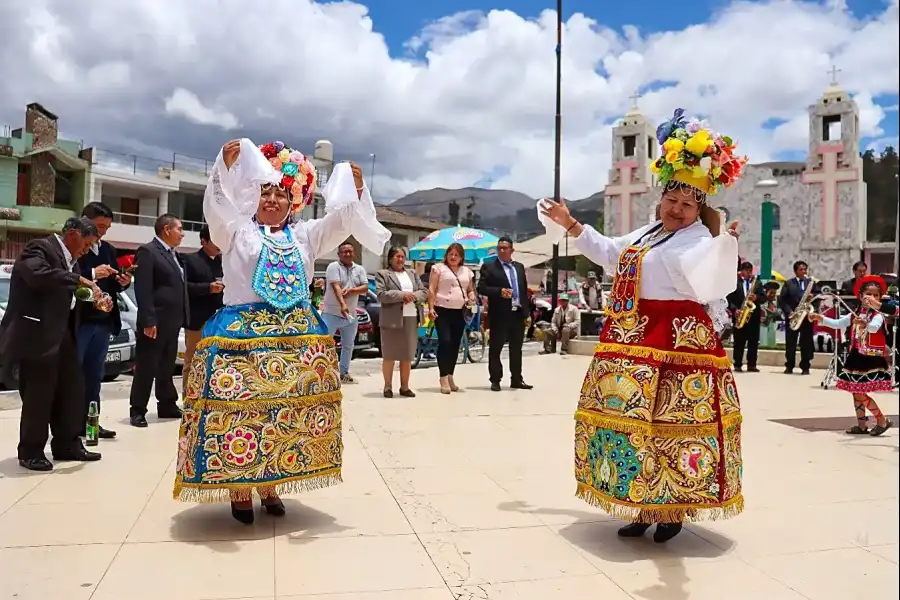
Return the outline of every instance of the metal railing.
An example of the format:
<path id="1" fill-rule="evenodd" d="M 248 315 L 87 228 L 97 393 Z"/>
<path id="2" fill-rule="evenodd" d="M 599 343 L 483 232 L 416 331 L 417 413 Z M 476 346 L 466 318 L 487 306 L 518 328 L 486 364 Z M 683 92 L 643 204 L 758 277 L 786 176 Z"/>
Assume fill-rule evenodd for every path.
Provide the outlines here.
<path id="1" fill-rule="evenodd" d="M 100 148 L 92 148 L 92 164 L 135 174 L 159 176 L 161 169 L 178 170 L 208 176 L 215 161 L 173 152 L 172 159 L 160 159 Z"/>
<path id="2" fill-rule="evenodd" d="M 157 215 L 148 215 L 118 212 L 113 211 L 113 222 L 123 224 L 140 226 L 153 227 L 158 217 Z M 206 224 L 205 222 L 180 219 L 183 225 L 185 231 L 199 232 L 202 227 Z"/>

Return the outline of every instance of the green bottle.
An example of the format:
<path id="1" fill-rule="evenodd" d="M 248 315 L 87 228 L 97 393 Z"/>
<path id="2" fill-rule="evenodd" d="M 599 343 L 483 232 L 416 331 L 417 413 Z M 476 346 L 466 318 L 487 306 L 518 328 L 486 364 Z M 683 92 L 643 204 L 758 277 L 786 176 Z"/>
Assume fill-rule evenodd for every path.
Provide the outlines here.
<path id="1" fill-rule="evenodd" d="M 93 401 L 89 405 L 88 415 L 86 429 L 86 446 L 96 446 L 99 442 L 99 412 L 97 402 Z"/>

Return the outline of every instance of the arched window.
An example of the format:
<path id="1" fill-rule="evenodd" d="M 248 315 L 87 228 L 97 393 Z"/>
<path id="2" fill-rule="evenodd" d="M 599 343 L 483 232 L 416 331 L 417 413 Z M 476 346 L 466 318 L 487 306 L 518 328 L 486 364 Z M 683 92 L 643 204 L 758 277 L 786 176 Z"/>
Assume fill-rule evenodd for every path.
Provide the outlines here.
<path id="1" fill-rule="evenodd" d="M 772 216 L 772 230 L 776 231 L 780 230 L 781 226 L 781 222 L 780 207 L 777 203 L 773 203 Z"/>

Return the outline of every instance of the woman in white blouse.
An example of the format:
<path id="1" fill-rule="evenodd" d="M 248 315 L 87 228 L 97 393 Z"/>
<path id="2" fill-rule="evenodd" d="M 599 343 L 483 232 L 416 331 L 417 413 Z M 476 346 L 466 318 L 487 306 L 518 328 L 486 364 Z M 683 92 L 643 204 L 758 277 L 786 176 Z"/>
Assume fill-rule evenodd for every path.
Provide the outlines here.
<path id="1" fill-rule="evenodd" d="M 399 362 L 400 380 L 400 396 L 415 397 L 415 393 L 408 387 L 412 364 L 417 347 L 419 323 L 423 320 L 422 304 L 427 300 L 427 292 L 417 274 L 405 266 L 406 250 L 400 247 L 391 247 L 388 253 L 387 258 L 389 268 L 378 271 L 375 278 L 375 290 L 381 304 L 379 323 L 381 330 L 382 371 L 384 380 L 384 397 L 388 398 L 393 397 L 392 379 L 395 362 Z"/>
<path id="2" fill-rule="evenodd" d="M 375 210 L 357 165 L 337 164 L 325 190 L 326 216 L 319 220 L 301 221 L 299 211 L 312 200 L 316 189 L 314 168 L 304 156 L 276 141 L 258 148 L 246 139 L 227 143 L 218 156 L 205 193 L 204 210 L 212 242 L 222 250 L 224 305 L 206 324 L 191 365 L 180 432 L 174 497 L 179 500 L 206 502 L 230 501 L 234 518 L 249 525 L 254 519 L 252 494 L 258 494 L 267 513 L 280 517 L 285 511 L 278 494 L 325 487 L 341 481 L 342 443 L 340 379 L 334 343 L 317 311 L 310 304 L 309 289 L 315 258 L 334 249 L 351 234 L 361 243 L 379 254 L 391 234 L 375 220 Z"/>
<path id="3" fill-rule="evenodd" d="M 730 363 L 704 305 L 718 303 L 732 290 L 738 253 L 736 221 L 720 236 L 719 213 L 706 203 L 707 196 L 734 182 L 747 159 L 733 155 L 733 142 L 695 121 L 686 122 L 680 110 L 656 131 L 664 152 L 653 168 L 662 187 L 659 221 L 619 238 L 610 238 L 572 218 L 565 204 L 544 200 L 542 213 L 575 237 L 574 246 L 592 261 L 615 274 L 607 307 L 609 314 L 581 392 L 576 415 L 575 466 L 579 497 L 632 524 L 619 529 L 622 537 L 638 537 L 656 522 L 655 541 L 664 543 L 679 533 L 685 520 L 731 517 L 743 509 L 741 486 L 740 406 Z"/>

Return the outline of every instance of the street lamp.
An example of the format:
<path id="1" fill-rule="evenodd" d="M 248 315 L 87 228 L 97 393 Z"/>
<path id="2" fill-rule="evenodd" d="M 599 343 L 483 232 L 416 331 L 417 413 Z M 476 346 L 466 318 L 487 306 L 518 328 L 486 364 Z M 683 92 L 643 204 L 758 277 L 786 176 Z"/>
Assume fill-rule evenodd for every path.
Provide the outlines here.
<path id="1" fill-rule="evenodd" d="M 772 279 L 773 233 L 775 203 L 772 202 L 772 196 L 770 192 L 765 190 L 771 190 L 775 188 L 779 185 L 777 180 L 771 179 L 765 179 L 756 183 L 754 187 L 764 190 L 763 201 L 761 207 L 761 228 L 760 251 L 760 261 L 759 278 L 764 281 Z"/>
<path id="2" fill-rule="evenodd" d="M 561 110 L 561 103 L 562 87 L 561 83 L 562 67 L 562 31 L 563 27 L 562 0 L 557 0 L 557 16 L 556 27 L 557 31 L 556 58 L 556 95 L 554 165 L 554 201 L 559 203 L 561 199 L 560 159 L 561 155 L 561 129 L 562 125 Z M 558 304 L 559 266 L 559 246 L 558 242 L 552 247 L 551 302 L 551 310 L 555 311 Z"/>
<path id="3" fill-rule="evenodd" d="M 370 181 L 369 190 L 374 202 L 374 182 L 376 159 L 376 153 L 370 153 L 371 162 Z"/>

